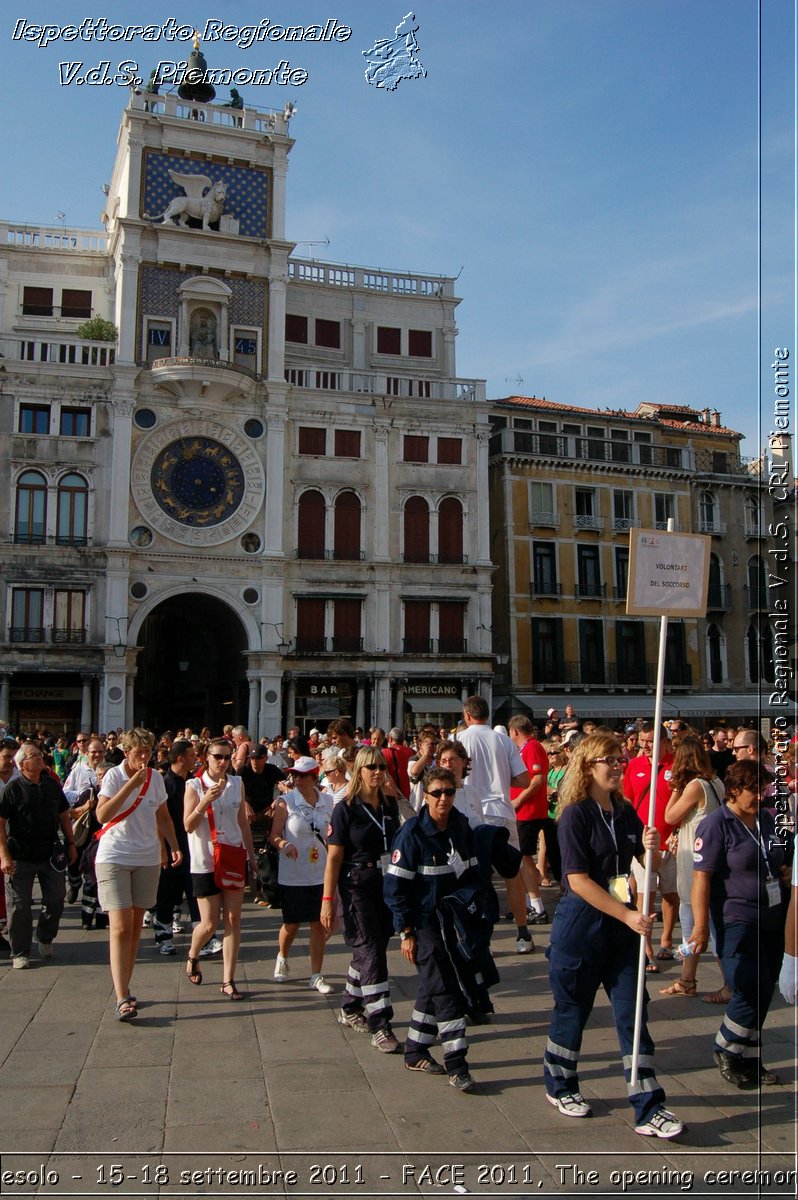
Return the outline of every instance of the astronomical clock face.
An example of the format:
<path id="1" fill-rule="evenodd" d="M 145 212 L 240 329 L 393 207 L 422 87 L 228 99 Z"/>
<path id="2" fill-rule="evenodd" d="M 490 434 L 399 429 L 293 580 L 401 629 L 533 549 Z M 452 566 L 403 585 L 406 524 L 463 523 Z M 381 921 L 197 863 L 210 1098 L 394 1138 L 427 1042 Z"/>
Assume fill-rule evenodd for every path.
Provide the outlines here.
<path id="1" fill-rule="evenodd" d="M 262 505 L 265 485 L 262 466 L 251 441 L 213 421 L 185 420 L 155 430 L 143 440 L 136 453 L 132 466 L 131 485 L 134 500 L 141 514 L 150 525 L 175 541 L 197 545 L 218 543 L 233 538 L 246 530 Z"/>
<path id="2" fill-rule="evenodd" d="M 167 515 L 186 526 L 200 528 L 218 525 L 232 515 L 240 505 L 244 492 L 244 476 L 241 464 L 232 452 L 219 442 L 204 436 L 179 438 L 164 448 L 156 457 L 151 472 L 151 490 L 158 504 Z"/>

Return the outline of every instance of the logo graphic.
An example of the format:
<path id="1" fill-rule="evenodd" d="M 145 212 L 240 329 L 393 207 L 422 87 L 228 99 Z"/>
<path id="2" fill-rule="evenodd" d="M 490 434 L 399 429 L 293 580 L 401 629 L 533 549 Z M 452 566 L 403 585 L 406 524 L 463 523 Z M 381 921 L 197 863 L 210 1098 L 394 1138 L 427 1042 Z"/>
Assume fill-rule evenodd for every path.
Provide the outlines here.
<path id="1" fill-rule="evenodd" d="M 368 65 L 365 71 L 366 81 L 373 86 L 395 91 L 401 81 L 426 77 L 427 72 L 418 58 L 419 45 L 415 36 L 419 27 L 414 13 L 409 12 L 395 30 L 395 37 L 389 38 L 377 39 L 371 48 L 361 52 L 367 59 Z"/>
<path id="2" fill-rule="evenodd" d="M 397 849 L 393 851 L 391 860 L 393 864 L 397 864 L 401 859 L 401 851 Z"/>

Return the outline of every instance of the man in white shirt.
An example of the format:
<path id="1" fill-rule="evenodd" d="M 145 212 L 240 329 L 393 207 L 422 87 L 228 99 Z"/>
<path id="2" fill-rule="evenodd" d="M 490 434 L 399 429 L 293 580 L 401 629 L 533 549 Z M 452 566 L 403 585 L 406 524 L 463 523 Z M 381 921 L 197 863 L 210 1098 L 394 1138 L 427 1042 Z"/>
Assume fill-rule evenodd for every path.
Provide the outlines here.
<path id="1" fill-rule="evenodd" d="M 464 702 L 463 709 L 466 730 L 459 735 L 458 739 L 468 752 L 470 761 L 469 772 L 464 781 L 465 793 L 472 792 L 481 806 L 484 823 L 507 828 L 510 844 L 519 849 L 519 841 L 515 810 L 510 800 L 510 786 L 526 788 L 530 782 L 530 776 L 518 749 L 506 734 L 496 732 L 488 726 L 489 710 L 486 700 L 479 696 L 471 696 Z M 535 947 L 527 928 L 526 894 L 520 876 L 505 881 L 508 899 L 517 927 L 516 949 L 520 953 L 530 953 Z"/>

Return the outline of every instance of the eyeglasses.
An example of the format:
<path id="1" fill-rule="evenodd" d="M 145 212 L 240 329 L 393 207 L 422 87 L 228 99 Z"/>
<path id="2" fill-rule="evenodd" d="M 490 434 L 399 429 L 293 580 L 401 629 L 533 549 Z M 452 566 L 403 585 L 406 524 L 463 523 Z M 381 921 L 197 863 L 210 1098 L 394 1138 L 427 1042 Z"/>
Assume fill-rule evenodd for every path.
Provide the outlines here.
<path id="1" fill-rule="evenodd" d="M 547 754 L 550 756 L 555 756 L 563 752 L 560 748 L 555 749 L 547 750 Z"/>
<path id="2" fill-rule="evenodd" d="M 622 765 L 623 759 L 617 756 L 603 756 L 589 760 L 588 760 L 590 764 L 605 764 L 611 767 L 616 767 Z"/>
<path id="3" fill-rule="evenodd" d="M 211 752 L 208 756 L 212 758 L 219 761 L 231 761 L 231 754 L 217 754 Z"/>
<path id="4" fill-rule="evenodd" d="M 741 745 L 733 745 L 732 748 L 733 752 L 738 752 L 742 750 L 749 750 L 753 748 L 745 743 Z"/>
<path id="5" fill-rule="evenodd" d="M 377 771 L 383 771 L 386 769 L 384 764 L 380 763 L 369 763 L 364 765 L 364 769 L 368 770 Z"/>
<path id="6" fill-rule="evenodd" d="M 453 797 L 456 793 L 456 788 L 448 787 L 435 790 L 431 790 L 426 793 L 431 797 L 437 799 L 443 796 L 448 797 Z"/>
<path id="7" fill-rule="evenodd" d="M 87 738 L 77 738 L 76 740 L 76 744 L 81 745 L 79 744 L 84 744 L 87 742 Z"/>

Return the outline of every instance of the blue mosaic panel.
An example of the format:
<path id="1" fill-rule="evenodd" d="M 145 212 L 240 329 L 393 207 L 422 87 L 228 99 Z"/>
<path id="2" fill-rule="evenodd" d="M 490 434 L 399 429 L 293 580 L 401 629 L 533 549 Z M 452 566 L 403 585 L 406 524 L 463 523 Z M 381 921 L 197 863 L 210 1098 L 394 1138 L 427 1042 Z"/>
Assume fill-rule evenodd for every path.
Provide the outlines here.
<path id="1" fill-rule="evenodd" d="M 142 215 L 145 219 L 161 217 L 172 199 L 186 195 L 184 190 L 174 183 L 168 173 L 170 169 L 184 175 L 194 174 L 207 176 L 214 183 L 221 181 L 228 185 L 223 212 L 236 218 L 240 223 L 239 231 L 240 235 L 267 238 L 267 209 L 269 176 L 266 170 L 232 165 L 150 151 L 146 151 L 144 165 L 144 190 Z"/>
<path id="2" fill-rule="evenodd" d="M 151 316 L 177 319 L 179 315 L 179 303 L 178 290 L 188 279 L 197 277 L 198 271 L 180 271 L 168 268 L 143 266 L 140 271 L 141 311 Z M 225 279 L 232 292 L 228 313 L 230 324 L 263 327 L 265 320 L 265 306 L 266 284 L 257 280 Z"/>

